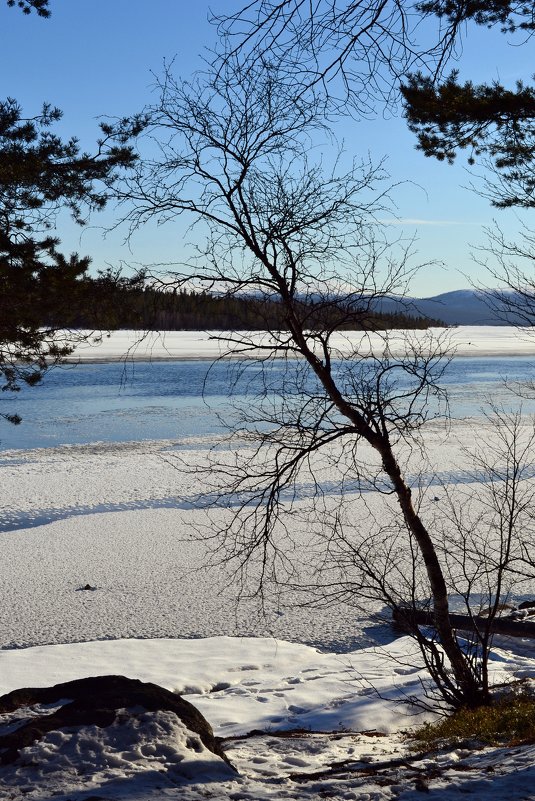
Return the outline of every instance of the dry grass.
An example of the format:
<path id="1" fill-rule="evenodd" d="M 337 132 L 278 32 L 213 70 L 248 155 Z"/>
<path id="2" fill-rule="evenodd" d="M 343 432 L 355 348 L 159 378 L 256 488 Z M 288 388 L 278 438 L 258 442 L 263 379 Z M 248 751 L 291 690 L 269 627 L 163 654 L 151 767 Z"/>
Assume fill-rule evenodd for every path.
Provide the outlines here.
<path id="1" fill-rule="evenodd" d="M 514 745 L 535 743 L 535 697 L 526 693 L 516 693 L 504 696 L 489 705 L 474 709 L 460 709 L 447 718 L 431 724 L 426 724 L 410 735 L 418 749 L 433 749 L 446 743 L 457 743 L 461 741 L 474 741 L 488 745 Z"/>

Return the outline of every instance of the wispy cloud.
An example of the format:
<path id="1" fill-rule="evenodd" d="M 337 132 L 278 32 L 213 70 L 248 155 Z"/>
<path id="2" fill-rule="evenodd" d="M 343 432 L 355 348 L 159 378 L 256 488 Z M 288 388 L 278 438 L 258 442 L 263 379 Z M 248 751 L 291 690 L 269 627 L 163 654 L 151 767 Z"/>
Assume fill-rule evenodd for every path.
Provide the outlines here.
<path id="1" fill-rule="evenodd" d="M 390 225 L 427 226 L 435 226 L 439 227 L 452 226 L 470 226 L 479 225 L 479 223 L 474 222 L 451 220 L 435 220 L 412 218 L 390 218 L 378 220 L 381 224 Z"/>

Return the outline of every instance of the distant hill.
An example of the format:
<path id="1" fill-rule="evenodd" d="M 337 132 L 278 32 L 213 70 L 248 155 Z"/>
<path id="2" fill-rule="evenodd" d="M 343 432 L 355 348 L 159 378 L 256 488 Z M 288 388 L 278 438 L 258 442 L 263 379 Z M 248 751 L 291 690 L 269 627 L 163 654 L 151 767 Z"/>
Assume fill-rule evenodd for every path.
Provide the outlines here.
<path id="1" fill-rule="evenodd" d="M 489 291 L 465 289 L 443 293 L 429 298 L 385 298 L 378 302 L 377 309 L 383 312 L 400 312 L 440 319 L 449 325 L 510 325 L 527 323 L 517 315 L 511 314 L 500 308 L 499 293 Z"/>

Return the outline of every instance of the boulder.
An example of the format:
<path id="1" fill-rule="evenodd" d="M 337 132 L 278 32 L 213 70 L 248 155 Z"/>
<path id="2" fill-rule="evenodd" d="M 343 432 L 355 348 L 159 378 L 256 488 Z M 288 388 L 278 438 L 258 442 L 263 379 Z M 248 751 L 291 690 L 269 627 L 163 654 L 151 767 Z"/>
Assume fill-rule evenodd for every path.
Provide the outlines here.
<path id="1" fill-rule="evenodd" d="M 10 725 L 6 734 L 0 734 L 0 764 L 7 765 L 18 760 L 20 750 L 34 744 L 51 732 L 88 726 L 109 727 L 116 723 L 119 709 L 124 719 L 125 711 L 133 716 L 140 713 L 165 711 L 174 713 L 189 731 L 197 735 L 205 747 L 223 760 L 234 770 L 224 753 L 208 722 L 194 706 L 176 694 L 157 685 L 116 675 L 107 675 L 80 679 L 45 688 L 27 688 L 16 690 L 0 697 L 0 715 L 21 711 L 20 719 L 14 731 Z M 34 707 L 29 715 L 27 707 Z"/>

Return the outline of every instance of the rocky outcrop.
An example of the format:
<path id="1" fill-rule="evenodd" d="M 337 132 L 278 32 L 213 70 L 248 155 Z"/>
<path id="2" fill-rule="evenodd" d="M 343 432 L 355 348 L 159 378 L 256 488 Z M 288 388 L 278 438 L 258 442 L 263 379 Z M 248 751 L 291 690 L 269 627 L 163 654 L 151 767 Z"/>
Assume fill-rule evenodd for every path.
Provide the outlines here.
<path id="1" fill-rule="evenodd" d="M 12 724 L 6 734 L 0 734 L 0 763 L 6 765 L 17 760 L 20 750 L 36 743 L 52 731 L 88 726 L 108 727 L 114 724 L 119 710 L 133 713 L 167 711 L 175 713 L 188 730 L 198 735 L 204 746 L 231 766 L 208 722 L 194 706 L 176 694 L 154 684 L 115 675 L 79 679 L 46 688 L 27 688 L 16 690 L 0 698 L 0 715 L 21 711 L 21 721 L 14 730 Z M 29 707 L 33 708 L 31 714 L 23 714 Z"/>

